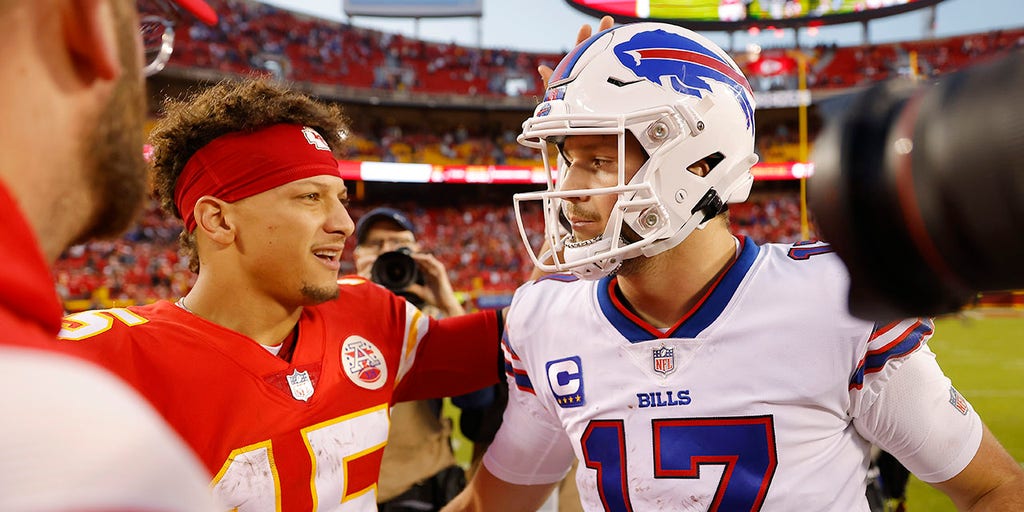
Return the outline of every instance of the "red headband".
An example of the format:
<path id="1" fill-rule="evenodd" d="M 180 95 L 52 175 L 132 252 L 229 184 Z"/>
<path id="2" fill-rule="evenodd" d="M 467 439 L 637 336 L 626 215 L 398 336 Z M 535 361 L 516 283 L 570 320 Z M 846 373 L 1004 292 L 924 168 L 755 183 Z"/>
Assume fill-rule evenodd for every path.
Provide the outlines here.
<path id="1" fill-rule="evenodd" d="M 187 232 L 195 230 L 194 207 L 200 198 L 209 195 L 228 202 L 234 202 L 294 181 L 320 175 L 341 176 L 337 162 L 324 138 L 312 128 L 288 124 L 277 124 L 251 133 L 235 132 L 218 137 L 200 149 L 190 158 L 176 182 L 174 197 L 175 204 L 182 216 Z"/>

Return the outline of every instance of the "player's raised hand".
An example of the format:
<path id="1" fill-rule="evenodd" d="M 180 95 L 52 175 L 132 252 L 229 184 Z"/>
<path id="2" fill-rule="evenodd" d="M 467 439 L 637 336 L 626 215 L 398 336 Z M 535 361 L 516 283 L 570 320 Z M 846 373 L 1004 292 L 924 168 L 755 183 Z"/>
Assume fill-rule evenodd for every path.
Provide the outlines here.
<path id="1" fill-rule="evenodd" d="M 593 35 L 593 28 L 588 24 L 584 24 L 580 28 L 577 34 L 576 45 L 581 43 Z M 538 68 L 538 72 L 542 79 L 543 85 L 542 89 L 546 89 L 550 77 L 553 71 L 552 68 L 542 64 Z M 601 18 L 598 27 L 598 32 L 610 29 L 614 24 L 614 19 L 610 16 L 605 16 Z"/>

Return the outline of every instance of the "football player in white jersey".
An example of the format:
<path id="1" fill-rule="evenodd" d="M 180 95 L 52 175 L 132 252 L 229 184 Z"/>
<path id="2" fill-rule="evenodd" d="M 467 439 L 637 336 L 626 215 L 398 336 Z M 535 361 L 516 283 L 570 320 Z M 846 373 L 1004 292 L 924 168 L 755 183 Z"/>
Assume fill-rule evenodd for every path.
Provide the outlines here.
<path id="1" fill-rule="evenodd" d="M 640 23 L 603 31 L 577 45 L 553 71 L 544 100 L 524 124 L 520 142 L 543 150 L 553 144 L 560 156 L 558 175 L 543 192 L 517 194 L 515 204 L 523 237 L 536 265 L 554 274 L 520 287 L 513 301 L 504 342 L 510 397 L 503 424 L 470 485 L 447 510 L 534 511 L 575 460 L 580 460 L 576 480 L 587 511 L 868 511 L 865 484 L 871 443 L 884 448 L 964 510 L 1024 510 L 1024 473 L 942 372 L 926 343 L 932 332 L 931 320 L 914 318 L 879 326 L 850 317 L 846 308 L 847 273 L 826 243 L 759 244 L 729 232 L 725 204 L 748 198 L 754 154 L 753 94 L 738 67 L 725 52 L 699 34 L 671 25 Z M 541 202 L 547 251 L 533 250 L 521 219 L 526 201 Z"/>

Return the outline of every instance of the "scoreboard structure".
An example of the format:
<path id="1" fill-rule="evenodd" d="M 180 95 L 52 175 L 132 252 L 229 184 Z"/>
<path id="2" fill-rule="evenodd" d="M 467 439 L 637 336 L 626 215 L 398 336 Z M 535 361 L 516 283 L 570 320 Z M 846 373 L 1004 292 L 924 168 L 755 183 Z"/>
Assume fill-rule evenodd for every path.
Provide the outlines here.
<path id="1" fill-rule="evenodd" d="M 902 13 L 936 5 L 944 0 L 565 0 L 569 6 L 586 14 L 598 17 L 611 14 L 618 22 L 656 21 L 674 24 L 697 30 L 740 31 L 754 27 L 763 28 L 786 28 L 858 22 Z"/>

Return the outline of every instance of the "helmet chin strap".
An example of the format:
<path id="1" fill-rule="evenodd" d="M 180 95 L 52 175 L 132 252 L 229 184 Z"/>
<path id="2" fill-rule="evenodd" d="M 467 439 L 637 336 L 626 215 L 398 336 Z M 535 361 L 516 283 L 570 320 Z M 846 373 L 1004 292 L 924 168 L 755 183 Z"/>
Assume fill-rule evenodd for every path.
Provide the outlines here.
<path id="1" fill-rule="evenodd" d="M 602 259 L 594 262 L 577 265 L 573 265 L 573 261 L 581 261 L 600 253 L 609 251 L 612 247 L 612 240 L 604 238 L 604 234 L 581 243 L 566 243 L 563 252 L 563 258 L 566 264 L 570 266 L 569 272 L 578 277 L 585 280 L 598 280 L 615 272 L 621 265 L 622 258 L 618 257 Z"/>
<path id="2" fill-rule="evenodd" d="M 703 229 L 714 218 L 729 208 L 715 189 L 709 189 L 690 212 L 694 215 L 688 223 L 698 222 L 690 229 L 679 229 L 674 236 L 656 241 L 612 257 L 572 267 L 568 270 L 578 277 L 588 280 L 600 279 L 614 273 L 621 265 L 624 260 L 642 256 L 650 257 L 676 246 L 695 230 Z M 581 261 L 613 249 L 612 239 L 607 238 L 603 235 L 581 242 L 564 242 L 563 261 L 571 266 L 574 261 Z M 619 243 L 620 247 L 642 240 L 627 224 L 623 224 Z M 636 238 L 630 242 L 629 238 Z"/>
<path id="3" fill-rule="evenodd" d="M 597 255 L 634 244 L 643 240 L 627 223 L 623 223 L 617 245 L 613 247 L 612 238 L 606 238 L 604 234 L 582 242 L 571 242 L 566 240 L 563 245 L 563 262 L 573 267 L 567 270 L 578 277 L 588 280 L 594 280 L 603 278 L 617 271 L 623 261 L 644 255 L 645 246 L 636 246 L 603 259 L 594 262 L 577 265 L 571 265 L 576 261 L 582 261 Z"/>
<path id="4" fill-rule="evenodd" d="M 615 256 L 580 265 L 572 266 L 573 261 L 581 261 L 613 249 L 612 240 L 603 235 L 581 242 L 573 242 L 565 241 L 563 245 L 563 260 L 573 275 L 586 280 L 597 280 L 612 274 L 619 268 L 624 260 L 642 256 L 651 257 L 677 245 L 695 230 L 702 230 L 717 216 L 729 208 L 715 190 L 711 188 L 692 210 L 694 214 L 701 213 L 703 217 L 692 229 L 680 229 L 675 235 L 634 249 Z M 619 242 L 619 247 L 640 241 L 639 237 L 631 242 L 628 238 L 638 237 L 628 225 L 624 223 Z M 695 215 L 690 222 L 694 222 L 699 217 Z"/>
<path id="5" fill-rule="evenodd" d="M 713 188 L 708 190 L 705 194 L 697 203 L 692 210 L 691 215 L 700 212 L 705 216 L 698 227 L 699 230 L 710 220 L 727 210 L 727 206 L 718 193 Z"/>

